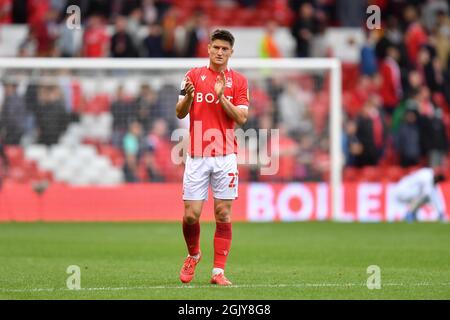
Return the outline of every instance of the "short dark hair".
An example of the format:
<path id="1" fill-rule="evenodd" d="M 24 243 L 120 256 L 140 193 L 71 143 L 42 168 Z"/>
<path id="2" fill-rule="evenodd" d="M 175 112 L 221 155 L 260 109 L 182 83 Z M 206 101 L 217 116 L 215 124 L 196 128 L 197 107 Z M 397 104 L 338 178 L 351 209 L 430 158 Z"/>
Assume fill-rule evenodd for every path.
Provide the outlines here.
<path id="1" fill-rule="evenodd" d="M 210 39 L 212 43 L 215 40 L 223 40 L 229 42 L 232 48 L 234 46 L 234 42 L 235 40 L 233 35 L 227 30 L 220 29 L 216 29 L 211 35 Z"/>

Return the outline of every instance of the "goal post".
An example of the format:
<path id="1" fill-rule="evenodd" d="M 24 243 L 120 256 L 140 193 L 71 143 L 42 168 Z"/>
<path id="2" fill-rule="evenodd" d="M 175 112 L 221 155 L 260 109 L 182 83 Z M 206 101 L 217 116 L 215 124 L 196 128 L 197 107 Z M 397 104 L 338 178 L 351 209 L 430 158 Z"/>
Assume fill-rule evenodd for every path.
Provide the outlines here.
<path id="1" fill-rule="evenodd" d="M 230 67 L 239 71 L 246 75 L 246 70 L 252 70 L 259 74 L 283 72 L 287 71 L 291 73 L 311 73 L 320 72 L 323 81 L 328 81 L 328 123 L 330 167 L 329 179 L 333 220 L 340 220 L 342 205 L 342 175 L 343 163 L 341 146 L 343 113 L 342 102 L 342 83 L 341 62 L 335 58 L 297 58 L 265 59 L 231 58 Z M 0 73 L 2 79 L 16 72 L 25 70 L 31 74 L 35 70 L 70 70 L 91 73 L 99 71 L 119 72 L 119 76 L 123 76 L 123 72 L 142 73 L 153 80 L 165 77 L 167 73 L 178 71 L 178 86 L 184 73 L 193 67 L 207 66 L 208 61 L 204 59 L 120 59 L 102 58 L 96 59 L 68 58 L 0 58 Z M 103 77 L 115 77 L 114 73 Z M 153 75 L 154 70 L 158 73 Z"/>

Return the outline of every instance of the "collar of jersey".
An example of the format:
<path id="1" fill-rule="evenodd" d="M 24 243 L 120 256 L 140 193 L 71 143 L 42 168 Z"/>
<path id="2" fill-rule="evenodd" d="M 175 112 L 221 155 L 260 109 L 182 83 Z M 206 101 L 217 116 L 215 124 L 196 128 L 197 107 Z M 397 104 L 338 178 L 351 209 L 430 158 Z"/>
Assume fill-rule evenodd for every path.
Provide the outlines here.
<path id="1" fill-rule="evenodd" d="M 220 73 L 215 71 L 211 68 L 210 69 L 210 65 L 208 62 L 207 69 L 209 70 L 216 73 Z M 229 69 L 228 65 L 226 71 L 229 72 L 230 71 L 230 67 Z"/>

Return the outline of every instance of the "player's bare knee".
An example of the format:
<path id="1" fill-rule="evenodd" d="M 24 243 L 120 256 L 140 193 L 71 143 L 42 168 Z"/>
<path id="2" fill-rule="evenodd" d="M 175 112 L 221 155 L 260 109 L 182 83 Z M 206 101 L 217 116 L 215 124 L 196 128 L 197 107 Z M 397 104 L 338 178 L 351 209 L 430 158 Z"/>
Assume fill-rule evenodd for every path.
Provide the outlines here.
<path id="1" fill-rule="evenodd" d="M 230 216 L 231 212 L 230 208 L 226 205 L 218 205 L 215 209 L 215 215 L 216 221 L 225 223 L 226 222 L 230 222 Z"/>
<path id="2" fill-rule="evenodd" d="M 186 203 L 188 204 L 185 204 L 184 219 L 184 221 L 188 224 L 193 224 L 197 222 L 198 222 L 200 215 L 200 210 L 202 209 L 196 208 L 190 204 Z"/>
<path id="3" fill-rule="evenodd" d="M 200 214 L 195 212 L 194 210 L 190 209 L 189 210 L 185 210 L 184 217 L 184 221 L 188 224 L 193 224 L 197 222 L 198 222 Z"/>
<path id="4" fill-rule="evenodd" d="M 186 215 L 185 213 L 184 219 L 185 223 L 188 223 L 186 224 L 191 225 L 197 223 L 199 219 L 197 216 L 193 215 Z"/>

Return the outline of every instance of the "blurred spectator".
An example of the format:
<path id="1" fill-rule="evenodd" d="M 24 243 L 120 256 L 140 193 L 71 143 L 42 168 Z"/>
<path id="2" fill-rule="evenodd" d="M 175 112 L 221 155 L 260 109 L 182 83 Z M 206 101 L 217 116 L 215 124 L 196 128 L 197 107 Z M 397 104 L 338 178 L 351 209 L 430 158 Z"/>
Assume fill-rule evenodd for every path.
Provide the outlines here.
<path id="1" fill-rule="evenodd" d="M 416 70 L 411 70 L 408 74 L 408 80 L 405 95 L 406 98 L 412 97 L 416 94 L 424 83 L 424 79 L 421 75 L 421 73 Z"/>
<path id="2" fill-rule="evenodd" d="M 448 15 L 444 11 L 440 10 L 436 13 L 437 17 L 436 22 L 434 29 L 433 35 L 434 39 L 434 45 L 436 49 L 437 57 L 440 61 L 441 65 L 442 65 L 444 70 L 448 70 L 450 61 L 450 19 Z"/>
<path id="3" fill-rule="evenodd" d="M 3 142 L 2 142 L 1 129 L 0 131 L 0 191 L 2 190 L 3 178 L 6 177 L 9 165 L 9 162 L 4 150 Z"/>
<path id="4" fill-rule="evenodd" d="M 357 132 L 357 123 L 353 120 L 348 120 L 345 124 L 343 135 L 343 150 L 345 157 L 345 162 L 346 166 L 356 166 L 356 157 L 360 156 L 362 152 L 363 148 L 362 144 L 360 143 L 356 134 Z"/>
<path id="5" fill-rule="evenodd" d="M 434 116 L 434 112 L 435 108 L 431 100 L 430 93 L 429 89 L 425 86 L 422 86 L 419 90 L 415 98 L 415 102 L 417 103 L 419 114 L 419 124 L 420 130 L 421 150 L 423 158 L 428 157 L 428 156 L 432 147 L 433 132 L 432 125 L 432 119 Z"/>
<path id="6" fill-rule="evenodd" d="M 385 125 L 380 108 L 378 104 L 377 97 L 372 96 L 365 104 L 360 114 L 357 119 L 357 131 L 356 135 L 362 146 L 362 150 L 361 154 L 355 157 L 355 163 L 358 167 L 377 164 L 382 154 L 385 141 L 386 132 L 385 131 Z"/>
<path id="7" fill-rule="evenodd" d="M 38 143 L 49 145 L 57 143 L 60 136 L 66 129 L 69 119 L 68 115 L 65 110 L 61 93 L 58 87 L 54 85 L 45 85 L 40 88 L 38 95 L 38 102 L 36 108 L 36 119 L 38 131 Z"/>
<path id="8" fill-rule="evenodd" d="M 316 157 L 317 143 L 316 139 L 311 135 L 305 135 L 301 137 L 300 142 L 299 153 L 298 153 L 296 169 L 295 168 L 294 176 L 296 180 L 305 181 L 318 181 L 322 179 L 322 175 L 320 171 L 320 166 L 316 163 L 317 159 Z"/>
<path id="9" fill-rule="evenodd" d="M 187 26 L 186 39 L 186 47 L 184 55 L 187 57 L 208 57 L 207 46 L 209 42 L 209 21 L 207 15 L 201 11 L 197 11 L 193 16 Z"/>
<path id="10" fill-rule="evenodd" d="M 265 33 L 260 43 L 260 50 L 259 54 L 261 58 L 280 58 L 281 54 L 277 44 L 274 38 L 274 36 L 277 30 L 277 22 L 271 19 L 266 25 L 265 29 Z"/>
<path id="11" fill-rule="evenodd" d="M 296 42 L 296 57 L 310 57 L 310 45 L 314 35 L 317 31 L 318 23 L 315 17 L 315 13 L 314 8 L 311 3 L 305 1 L 300 7 L 291 29 L 291 32 Z"/>
<path id="12" fill-rule="evenodd" d="M 296 13 L 298 12 L 302 4 L 307 3 L 311 3 L 311 4 L 315 1 L 311 0 L 288 0 L 288 4 L 291 10 Z"/>
<path id="13" fill-rule="evenodd" d="M 0 0 L 0 25 L 4 24 L 8 24 L 12 22 L 12 0 Z"/>
<path id="14" fill-rule="evenodd" d="M 157 13 L 157 22 L 160 23 L 162 22 L 164 17 L 168 11 L 172 8 L 171 0 L 153 0 Z"/>
<path id="15" fill-rule="evenodd" d="M 23 97 L 19 96 L 17 92 L 17 86 L 14 82 L 4 81 L 4 96 L 5 94 L 3 105 L 1 112 L 0 121 L 1 126 L 5 132 L 4 139 L 4 144 L 19 145 L 21 138 L 25 131 L 25 127 L 27 118 L 27 114 L 26 105 Z"/>
<path id="16" fill-rule="evenodd" d="M 67 0 L 50 0 L 50 4 L 51 10 L 55 11 L 57 16 L 57 17 L 62 16 L 66 14 L 65 9 L 69 6 L 67 5 L 69 1 Z"/>
<path id="17" fill-rule="evenodd" d="M 46 16 L 49 11 L 50 7 L 50 1 L 48 0 L 28 0 L 27 3 L 27 8 L 26 10 L 28 18 L 28 22 L 30 26 L 41 25 L 39 24 L 45 23 Z"/>
<path id="18" fill-rule="evenodd" d="M 27 2 L 25 1 L 19 1 L 15 0 L 17 1 L 12 1 L 12 15 L 13 23 L 22 24 L 28 23 L 27 22 Z"/>
<path id="19" fill-rule="evenodd" d="M 377 31 L 367 31 L 366 41 L 361 49 L 361 57 L 360 68 L 363 75 L 373 76 L 377 72 L 378 68 L 377 67 L 377 63 L 375 45 L 377 41 L 378 33 Z"/>
<path id="20" fill-rule="evenodd" d="M 367 0 L 336 0 L 336 8 L 339 22 L 342 27 L 361 27 L 366 20 L 366 16 Z"/>
<path id="21" fill-rule="evenodd" d="M 271 99 L 271 105 L 273 106 L 277 105 L 278 100 L 280 95 L 281 95 L 284 90 L 284 77 L 273 75 L 275 76 L 270 76 L 266 79 L 267 93 Z M 280 121 L 280 115 L 279 108 L 273 107 L 272 110 L 273 122 L 275 123 L 279 123 Z"/>
<path id="22" fill-rule="evenodd" d="M 412 5 L 408 5 L 404 11 L 404 17 L 407 27 L 404 37 L 404 39 L 407 51 L 407 54 L 410 64 L 414 66 L 417 65 L 417 58 L 420 47 L 428 42 L 428 37 L 425 30 L 420 21 L 417 11 L 416 7 Z"/>
<path id="23" fill-rule="evenodd" d="M 136 111 L 133 105 L 126 96 L 124 90 L 123 86 L 118 86 L 116 93 L 116 100 L 111 104 L 110 111 L 112 115 L 113 119 L 113 124 L 112 141 L 113 145 L 117 146 L 121 146 L 123 138 L 127 131 L 129 127 L 129 122 L 136 113 Z"/>
<path id="24" fill-rule="evenodd" d="M 259 1 L 260 0 L 238 0 L 238 2 L 242 7 L 249 8 L 255 8 L 257 5 Z"/>
<path id="25" fill-rule="evenodd" d="M 131 11 L 127 18 L 127 31 L 128 33 L 131 37 L 135 48 L 138 49 L 141 41 L 140 33 L 142 18 L 142 10 L 139 8 L 135 8 L 135 9 Z"/>
<path id="26" fill-rule="evenodd" d="M 431 121 L 431 129 L 432 134 L 431 141 L 429 159 L 429 167 L 438 167 L 442 166 L 446 157 L 448 150 L 448 137 L 446 131 L 445 125 L 443 121 L 443 114 L 441 109 L 436 109 L 435 114 Z"/>
<path id="27" fill-rule="evenodd" d="M 310 92 L 299 89 L 298 85 L 292 82 L 287 83 L 284 91 L 279 97 L 278 103 L 280 111 L 280 120 L 285 126 L 288 133 L 293 136 L 297 136 L 301 134 L 312 130 L 312 123 L 306 116 L 306 114 L 313 97 Z"/>
<path id="28" fill-rule="evenodd" d="M 164 119 L 167 123 L 169 132 L 171 132 L 176 128 L 177 119 L 173 110 L 173 106 L 175 106 L 177 102 L 178 98 L 179 88 L 174 85 L 169 83 L 165 83 L 160 89 L 158 93 L 158 97 L 157 102 L 158 107 L 155 111 L 154 117 Z"/>
<path id="29" fill-rule="evenodd" d="M 281 123 L 276 126 L 278 129 L 278 136 L 273 136 L 270 131 L 274 126 L 271 115 L 269 114 L 263 114 L 258 119 L 258 125 L 259 129 L 267 129 L 267 136 L 259 134 L 258 151 L 259 156 L 258 158 L 258 166 L 250 166 L 252 180 L 263 181 L 292 181 L 296 164 L 296 157 L 299 152 L 299 146 L 293 139 L 288 136 L 285 127 Z M 274 161 L 278 161 L 278 170 L 272 175 L 264 175 L 258 176 L 257 172 L 263 167 L 266 168 L 275 168 L 275 164 Z"/>
<path id="30" fill-rule="evenodd" d="M 151 25 L 158 21 L 158 12 L 155 5 L 154 0 L 143 0 L 142 6 L 142 10 L 143 20 L 146 25 Z"/>
<path id="31" fill-rule="evenodd" d="M 118 58 L 136 57 L 137 53 L 132 39 L 130 35 L 126 32 L 127 26 L 127 18 L 122 16 L 118 16 L 116 20 L 115 29 L 115 34 L 112 36 L 110 46 L 111 53 L 111 57 Z"/>
<path id="32" fill-rule="evenodd" d="M 404 118 L 404 123 L 400 127 L 398 135 L 397 147 L 400 157 L 400 162 L 401 166 L 406 167 L 417 165 L 419 162 L 421 157 L 420 140 L 420 131 L 417 116 L 418 118 L 417 110 L 413 109 L 407 109 Z"/>
<path id="33" fill-rule="evenodd" d="M 83 42 L 82 57 L 104 57 L 108 55 L 109 49 L 109 37 L 107 33 L 106 28 L 102 19 L 98 15 L 90 17 L 85 31 L 83 37 Z"/>
<path id="34" fill-rule="evenodd" d="M 171 160 L 171 154 L 172 146 L 167 136 L 168 134 L 168 129 L 167 122 L 163 119 L 158 118 L 154 121 L 150 132 L 147 138 L 148 151 L 145 157 L 145 162 L 149 181 L 155 182 L 167 180 L 174 180 L 174 175 L 176 172 L 176 167 Z"/>
<path id="35" fill-rule="evenodd" d="M 347 114 L 352 118 L 356 117 L 370 96 L 374 94 L 376 90 L 375 80 L 368 76 L 362 75 L 359 79 L 354 88 L 344 93 L 344 108 Z"/>
<path id="36" fill-rule="evenodd" d="M 250 89 L 249 89 L 252 94 L 250 96 L 250 104 L 252 107 L 252 112 L 250 113 L 250 117 L 245 127 L 248 128 L 258 127 L 258 118 L 266 114 L 271 114 L 273 111 L 273 103 L 266 91 L 261 84 L 256 81 L 251 81 L 250 84 Z"/>
<path id="37" fill-rule="evenodd" d="M 20 44 L 18 50 L 17 56 L 20 57 L 32 57 L 36 56 L 37 52 L 37 44 L 36 35 L 33 28 L 31 28 L 28 32 L 27 36 L 26 37 Z"/>
<path id="38" fill-rule="evenodd" d="M 292 181 L 294 175 L 296 162 L 296 158 L 299 154 L 300 150 L 299 146 L 296 141 L 291 138 L 287 133 L 286 129 L 281 122 L 277 127 L 279 131 L 279 144 L 273 144 L 271 149 L 272 157 L 279 156 L 279 169 L 277 173 L 274 177 L 277 180 L 286 182 L 288 181 Z"/>
<path id="39" fill-rule="evenodd" d="M 391 115 L 399 103 L 402 97 L 402 91 L 401 76 L 400 69 L 398 64 L 399 54 L 399 49 L 392 45 L 387 48 L 386 54 L 386 58 L 381 62 L 380 66 L 381 84 L 379 92 L 383 102 L 383 109 Z"/>
<path id="40" fill-rule="evenodd" d="M 401 46 L 403 43 L 403 34 L 400 28 L 399 20 L 398 20 L 397 16 L 393 15 L 391 15 L 387 17 L 387 18 L 385 31 L 384 31 L 386 39 L 391 43 L 396 46 Z"/>
<path id="41" fill-rule="evenodd" d="M 36 53 L 38 57 L 46 57 L 51 56 L 54 49 L 55 43 L 56 37 L 57 39 L 58 28 L 56 20 L 57 18 L 57 12 L 50 10 L 46 11 L 42 19 L 39 19 L 32 23 L 31 22 L 29 27 L 33 29 L 33 34 L 36 40 L 37 49 Z"/>
<path id="42" fill-rule="evenodd" d="M 136 112 L 135 116 L 136 120 L 140 123 L 144 131 L 144 133 L 148 133 L 150 128 L 152 127 L 153 122 L 156 118 L 157 111 L 158 107 L 157 102 L 157 93 L 147 84 L 141 85 L 141 89 L 137 99 L 135 103 L 136 107 Z"/>
<path id="43" fill-rule="evenodd" d="M 177 57 L 176 38 L 175 34 L 177 25 L 177 12 L 175 8 L 170 8 L 165 14 L 162 20 L 163 36 L 163 41 L 162 45 L 165 58 L 166 57 Z"/>
<path id="44" fill-rule="evenodd" d="M 142 0 L 112 0 L 112 18 L 114 19 L 119 15 L 124 16 L 128 16 L 134 11 L 137 9 L 140 9 Z"/>
<path id="45" fill-rule="evenodd" d="M 57 40 L 57 46 L 61 57 L 76 57 L 79 53 L 79 48 L 76 41 L 76 35 L 80 33 L 82 30 L 73 29 L 69 29 L 66 24 L 70 16 L 67 16 L 61 23 L 59 27 L 59 37 Z"/>
<path id="46" fill-rule="evenodd" d="M 145 57 L 152 57 L 156 58 L 160 57 L 164 57 L 163 41 L 162 28 L 159 24 L 155 23 L 148 27 L 149 32 L 146 38 L 144 38 L 142 46 L 144 53 L 143 53 Z"/>
<path id="47" fill-rule="evenodd" d="M 87 3 L 87 10 L 86 15 L 87 17 L 98 16 L 107 21 L 113 14 L 121 14 L 120 11 L 122 8 L 122 4 L 123 0 L 89 0 Z"/>
<path id="48" fill-rule="evenodd" d="M 419 50 L 418 59 L 418 69 L 425 81 L 432 94 L 438 92 L 444 94 L 445 90 L 444 77 L 443 69 L 440 60 L 436 56 L 436 52 L 434 48 L 430 46 L 424 46 Z"/>
<path id="49" fill-rule="evenodd" d="M 138 171 L 139 160 L 142 153 L 142 127 L 137 121 L 133 121 L 129 124 L 127 132 L 123 138 L 123 142 L 122 147 L 125 155 L 124 172 L 126 182 L 130 182 L 131 183 L 139 181 L 137 173 Z"/>
<path id="50" fill-rule="evenodd" d="M 434 0 L 432 1 L 428 1 L 423 5 L 422 10 L 422 20 L 424 25 L 428 31 L 432 31 L 436 25 L 438 18 L 439 20 L 438 14 L 448 15 L 449 11 L 449 5 L 447 1 L 443 0 Z"/>

